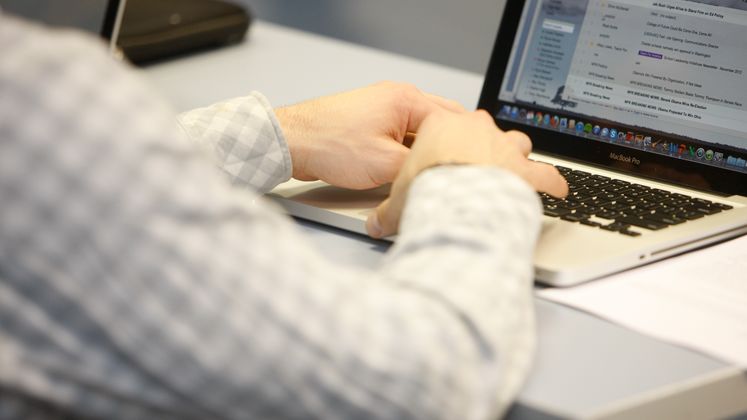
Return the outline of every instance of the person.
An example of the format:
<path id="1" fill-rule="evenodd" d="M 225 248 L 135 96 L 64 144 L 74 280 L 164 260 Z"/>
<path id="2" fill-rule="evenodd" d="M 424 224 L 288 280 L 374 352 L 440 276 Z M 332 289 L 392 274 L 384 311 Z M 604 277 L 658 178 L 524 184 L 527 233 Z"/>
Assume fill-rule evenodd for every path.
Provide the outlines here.
<path id="1" fill-rule="evenodd" d="M 504 414 L 528 373 L 535 344 L 531 260 L 540 225 L 541 209 L 535 189 L 563 197 L 568 188 L 555 169 L 526 159 L 532 144 L 524 134 L 500 131 L 487 113 L 465 111 L 455 103 L 397 83 L 384 83 L 275 110 L 259 92 L 177 116 L 133 72 L 109 59 L 103 47 L 74 32 L 41 28 L 0 14 L 0 308 L 0 419 L 41 418 L 163 419 L 491 419 Z M 398 239 L 376 271 L 353 267 L 324 259 L 290 221 L 258 195 L 291 178 L 318 179 L 349 188 L 368 188 L 394 181 L 391 195 L 368 220 L 369 233 L 377 239 L 399 231 Z M 401 144 L 408 133 L 417 133 L 411 150 Z"/>

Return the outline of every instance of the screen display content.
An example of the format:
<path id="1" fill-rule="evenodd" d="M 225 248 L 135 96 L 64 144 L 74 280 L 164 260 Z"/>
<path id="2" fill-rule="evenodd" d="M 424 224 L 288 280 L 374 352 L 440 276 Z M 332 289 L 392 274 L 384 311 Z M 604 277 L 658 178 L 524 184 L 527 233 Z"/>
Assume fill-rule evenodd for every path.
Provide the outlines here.
<path id="1" fill-rule="evenodd" d="M 496 118 L 567 133 L 589 141 L 607 142 L 643 151 L 747 173 L 747 0 L 527 0 L 499 93 Z"/>

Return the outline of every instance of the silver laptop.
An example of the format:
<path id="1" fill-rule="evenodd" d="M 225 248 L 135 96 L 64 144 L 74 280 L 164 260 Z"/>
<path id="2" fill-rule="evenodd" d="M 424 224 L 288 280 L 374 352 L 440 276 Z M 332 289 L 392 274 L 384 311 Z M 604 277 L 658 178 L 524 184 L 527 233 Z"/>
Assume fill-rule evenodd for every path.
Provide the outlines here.
<path id="1" fill-rule="evenodd" d="M 573 285 L 747 233 L 747 23 L 747 1 L 737 0 L 510 0 L 507 4 L 478 107 L 489 111 L 504 130 L 515 129 L 528 133 L 535 143 L 533 159 L 555 165 L 568 180 L 572 193 L 565 201 L 542 195 L 545 211 L 544 226 L 535 257 L 536 279 L 551 286 Z M 319 183 L 288 182 L 270 193 L 291 215 L 365 234 L 364 221 L 371 210 L 388 192 L 384 189 L 362 193 L 341 190 Z"/>
<path id="2" fill-rule="evenodd" d="M 56 26 L 72 27 L 100 35 L 106 40 L 112 53 L 116 51 L 117 40 L 126 0 L 0 0 L 0 8 L 5 12 L 16 15 L 45 24 Z"/>

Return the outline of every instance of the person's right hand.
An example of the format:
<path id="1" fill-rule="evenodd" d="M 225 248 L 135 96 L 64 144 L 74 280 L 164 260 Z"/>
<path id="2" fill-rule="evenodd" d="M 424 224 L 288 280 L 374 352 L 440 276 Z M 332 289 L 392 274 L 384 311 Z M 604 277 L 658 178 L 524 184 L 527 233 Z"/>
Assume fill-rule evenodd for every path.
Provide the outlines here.
<path id="1" fill-rule="evenodd" d="M 568 193 L 568 187 L 565 180 L 553 166 L 531 161 L 527 157 L 531 151 L 532 145 L 530 139 L 523 133 L 516 131 L 503 132 L 496 125 L 492 117 L 485 111 L 460 114 L 445 111 L 433 114 L 425 120 L 418 131 L 417 138 L 410 153 L 392 187 L 390 196 L 369 217 L 366 225 L 369 235 L 375 238 L 386 237 L 397 233 L 400 219 L 406 200 L 410 184 L 420 173 L 429 168 L 442 165 L 478 165 L 499 167 L 512 172 L 522 178 L 538 191 L 547 193 L 557 197 L 565 197 Z"/>

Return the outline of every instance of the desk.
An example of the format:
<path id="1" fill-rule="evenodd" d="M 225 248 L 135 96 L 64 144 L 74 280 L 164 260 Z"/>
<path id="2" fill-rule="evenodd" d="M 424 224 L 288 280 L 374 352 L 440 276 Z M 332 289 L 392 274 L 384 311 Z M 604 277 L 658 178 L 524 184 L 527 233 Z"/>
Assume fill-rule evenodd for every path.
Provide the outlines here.
<path id="1" fill-rule="evenodd" d="M 721 417 L 747 411 L 747 375 L 739 369 L 698 353 L 657 341 L 572 309 L 536 298 L 539 326 L 539 346 L 534 370 L 509 417 L 520 419 L 581 418 L 688 418 Z M 248 41 L 241 45 L 171 61 L 147 68 L 143 74 L 172 101 L 178 110 L 185 110 L 257 90 L 267 95 L 275 106 L 290 104 L 306 99 L 353 88 L 386 79 L 413 82 L 424 90 L 458 100 L 469 108 L 475 108 L 480 92 L 482 76 L 261 22 L 257 22 Z M 387 244 L 307 222 L 298 222 L 327 257 L 339 262 L 370 267 L 376 266 L 387 248 Z"/>

